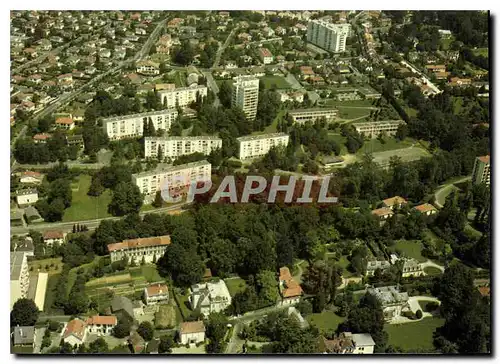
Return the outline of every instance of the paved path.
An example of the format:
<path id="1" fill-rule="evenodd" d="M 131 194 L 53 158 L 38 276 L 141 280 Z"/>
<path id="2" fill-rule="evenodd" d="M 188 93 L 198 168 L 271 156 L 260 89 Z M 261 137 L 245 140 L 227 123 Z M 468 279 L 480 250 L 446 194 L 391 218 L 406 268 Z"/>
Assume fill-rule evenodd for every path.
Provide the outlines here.
<path id="1" fill-rule="evenodd" d="M 28 225 L 27 227 L 11 227 L 11 234 L 27 234 L 31 230 L 40 231 L 55 230 L 53 229 L 62 230 L 68 232 L 72 231 L 73 225 L 77 223 L 81 225 L 86 225 L 89 230 L 93 230 L 98 227 L 103 220 L 116 220 L 124 218 L 122 217 L 107 217 L 107 218 L 88 220 L 66 222 L 50 223 Z M 186 205 L 188 203 L 182 203 L 182 204 L 146 211 L 138 213 L 142 216 L 153 213 L 163 213 L 171 211 L 180 210 L 182 206 Z"/>
<path id="2" fill-rule="evenodd" d="M 429 296 L 414 296 L 410 297 L 408 301 L 411 311 L 415 313 L 419 310 L 423 311 L 422 312 L 422 318 L 413 320 L 403 316 L 399 316 L 395 318 L 388 323 L 392 325 L 395 324 L 404 324 L 417 322 L 427 317 L 433 317 L 432 313 L 424 312 L 423 308 L 420 305 L 418 301 L 430 301 L 435 302 L 439 304 L 441 303 L 437 298 Z"/>
<path id="3" fill-rule="evenodd" d="M 302 282 L 303 268 L 302 270 L 301 264 L 305 261 L 303 260 L 298 261 L 295 265 L 298 269 L 297 274 L 293 276 L 293 278 L 297 283 L 301 284 Z"/>
<path id="4" fill-rule="evenodd" d="M 471 179 L 471 176 L 467 176 L 460 179 L 440 186 L 438 190 L 435 193 L 435 201 L 436 207 L 441 208 L 443 207 L 447 196 L 456 188 L 454 184 L 466 181 Z"/>
<path id="5" fill-rule="evenodd" d="M 433 267 L 438 269 L 442 272 L 444 272 L 445 269 L 444 266 L 439 265 L 435 263 L 430 260 L 425 261 L 427 262 L 421 263 L 422 270 L 423 269 L 425 269 L 427 267 Z"/>
<path id="6" fill-rule="evenodd" d="M 215 95 L 214 107 L 218 107 L 220 105 L 220 101 L 218 97 L 219 89 L 217 84 L 213 77 L 211 72 L 209 71 L 202 71 L 202 73 L 206 79 L 208 87 L 210 88 Z"/>
<path id="7" fill-rule="evenodd" d="M 211 67 L 213 68 L 217 68 L 219 64 L 221 56 L 228 45 L 231 39 L 234 35 L 235 33 L 238 29 L 238 27 L 235 27 L 230 33 L 226 39 L 224 43 L 217 51 L 213 66 Z"/>

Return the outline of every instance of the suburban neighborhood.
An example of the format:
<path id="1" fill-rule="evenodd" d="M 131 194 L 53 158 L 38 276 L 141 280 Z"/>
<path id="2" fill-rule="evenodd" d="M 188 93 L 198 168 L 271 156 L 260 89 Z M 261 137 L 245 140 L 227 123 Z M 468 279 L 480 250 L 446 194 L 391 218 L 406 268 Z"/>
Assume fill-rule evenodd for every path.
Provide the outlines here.
<path id="1" fill-rule="evenodd" d="M 225 354 L 258 356 L 269 354 L 359 355 L 428 354 L 492 354 L 491 280 L 491 157 L 489 79 L 490 12 L 486 11 L 343 11 L 323 10 L 77 11 L 11 10 L 10 25 L 10 352 L 17 355 L 62 354 Z"/>

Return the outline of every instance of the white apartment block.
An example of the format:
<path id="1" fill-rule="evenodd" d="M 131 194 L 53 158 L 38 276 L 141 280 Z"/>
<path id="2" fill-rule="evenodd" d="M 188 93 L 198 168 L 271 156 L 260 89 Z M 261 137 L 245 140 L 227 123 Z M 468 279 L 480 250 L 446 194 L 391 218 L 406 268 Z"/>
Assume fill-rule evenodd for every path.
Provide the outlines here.
<path id="1" fill-rule="evenodd" d="M 350 31 L 351 25 L 349 24 L 334 24 L 321 20 L 313 20 L 308 23 L 307 34 L 307 41 L 328 51 L 335 53 L 345 52 L 346 48 L 346 41 Z"/>
<path id="2" fill-rule="evenodd" d="M 140 173 L 131 175 L 133 183 L 137 185 L 144 196 L 146 201 L 150 201 L 155 198 L 157 191 L 161 191 L 166 193 L 167 188 L 169 195 L 173 198 L 187 194 L 192 182 L 206 182 L 211 180 L 211 164 L 205 160 L 175 166 L 171 165 L 157 167 L 155 170 Z"/>
<path id="3" fill-rule="evenodd" d="M 479 184 L 484 183 L 489 186 L 490 184 L 490 156 L 489 155 L 485 156 L 481 156 L 476 158 L 475 163 L 473 168 L 472 179 L 473 184 Z"/>
<path id="4" fill-rule="evenodd" d="M 252 136 L 248 136 L 237 138 L 239 145 L 239 151 L 238 158 L 241 160 L 252 158 L 261 157 L 267 154 L 272 147 L 277 146 L 287 146 L 289 142 L 289 135 L 282 133 L 275 133 L 271 134 L 267 134 Z"/>
<path id="5" fill-rule="evenodd" d="M 338 116 L 338 109 L 328 109 L 301 109 L 293 110 L 289 111 L 289 115 L 291 116 L 294 123 L 303 124 L 307 122 L 314 122 L 322 118 L 326 118 L 326 122 L 330 122 Z"/>
<path id="6" fill-rule="evenodd" d="M 232 105 L 241 108 L 244 112 L 248 120 L 254 120 L 256 116 L 257 110 L 259 91 L 259 79 L 253 76 L 242 76 L 234 78 L 232 97 Z"/>
<path id="7" fill-rule="evenodd" d="M 118 140 L 126 138 L 141 137 L 143 133 L 144 124 L 152 120 L 155 130 L 163 130 L 168 131 L 178 115 L 177 110 L 173 109 L 171 110 L 164 110 L 133 114 L 119 116 L 103 119 L 102 124 L 105 132 L 110 140 Z"/>
<path id="8" fill-rule="evenodd" d="M 172 136 L 174 137 L 146 137 L 144 141 L 145 153 L 146 158 L 151 157 L 156 158 L 161 147 L 164 157 L 168 157 L 174 160 L 179 156 L 186 155 L 198 152 L 208 155 L 216 149 L 222 147 L 222 139 L 210 136 L 178 137 Z"/>
<path id="9" fill-rule="evenodd" d="M 383 133 L 389 136 L 394 136 L 397 132 L 400 125 L 405 125 L 406 123 L 402 120 L 391 120 L 389 121 L 380 121 L 361 123 L 354 123 L 352 124 L 357 131 L 357 132 L 366 137 L 374 138 L 378 137 L 382 133 Z"/>
<path id="10" fill-rule="evenodd" d="M 143 257 L 146 263 L 152 263 L 155 257 L 158 259 L 164 255 L 167 247 L 171 242 L 170 235 L 161 236 L 126 240 L 118 243 L 109 244 L 107 247 L 111 258 L 111 262 L 121 261 L 125 256 L 130 263 L 133 259 L 137 264 L 141 264 Z"/>
<path id="11" fill-rule="evenodd" d="M 158 92 L 163 103 L 167 108 L 186 107 L 190 104 L 195 101 L 198 94 L 203 97 L 207 97 L 207 87 L 202 85 L 193 85 L 189 87 L 176 88 L 172 90 L 162 90 Z"/>
<path id="12" fill-rule="evenodd" d="M 16 301 L 22 298 L 26 298 L 27 296 L 29 285 L 29 271 L 28 266 L 27 257 L 24 252 L 11 252 L 10 257 L 10 306 L 11 310 Z"/>

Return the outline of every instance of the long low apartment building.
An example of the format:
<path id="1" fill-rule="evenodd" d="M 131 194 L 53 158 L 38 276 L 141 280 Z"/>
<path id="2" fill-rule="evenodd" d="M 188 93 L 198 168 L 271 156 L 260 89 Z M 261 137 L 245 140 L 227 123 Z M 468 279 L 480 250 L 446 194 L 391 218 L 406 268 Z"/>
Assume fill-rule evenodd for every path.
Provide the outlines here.
<path id="1" fill-rule="evenodd" d="M 331 122 L 334 119 L 338 117 L 338 109 L 328 108 L 323 109 L 317 108 L 313 109 L 300 109 L 292 110 L 288 113 L 291 117 L 294 123 L 303 124 L 307 122 L 314 122 L 321 119 L 321 118 L 325 118 L 327 122 Z"/>
<path id="2" fill-rule="evenodd" d="M 117 140 L 129 138 L 139 137 L 143 135 L 144 124 L 149 122 L 151 120 L 156 130 L 163 130 L 168 131 L 178 115 L 177 109 L 171 109 L 169 110 L 164 110 L 141 113 L 125 115 L 108 118 L 102 120 L 102 124 L 105 132 L 110 140 Z"/>
<path id="3" fill-rule="evenodd" d="M 237 138 L 239 145 L 239 149 L 238 156 L 240 160 L 244 160 L 252 158 L 261 157 L 267 154 L 272 147 L 277 146 L 287 146 L 289 142 L 289 135 L 282 133 L 274 133 L 272 134 L 267 134 L 252 136 L 246 136 Z"/>
<path id="4" fill-rule="evenodd" d="M 175 136 L 170 137 L 146 137 L 144 141 L 145 155 L 146 158 L 151 157 L 156 158 L 161 148 L 163 156 L 175 160 L 177 157 L 194 153 L 202 153 L 207 155 L 218 148 L 222 148 L 222 139 L 212 136 L 179 137 Z"/>
<path id="5" fill-rule="evenodd" d="M 186 107 L 190 104 L 196 100 L 197 95 L 203 97 L 207 97 L 207 87 L 202 85 L 191 85 L 193 86 L 164 90 L 158 92 L 162 102 L 167 108 Z"/>
<path id="6" fill-rule="evenodd" d="M 10 305 L 11 309 L 16 301 L 22 298 L 26 298 L 27 296 L 29 285 L 29 270 L 26 253 L 22 252 L 11 252 L 10 257 Z"/>
<path id="7" fill-rule="evenodd" d="M 206 182 L 211 180 L 211 164 L 205 160 L 194 162 L 175 166 L 171 165 L 159 165 L 156 169 L 132 175 L 132 182 L 138 186 L 146 201 L 151 201 L 155 198 L 157 191 L 168 194 L 172 198 L 188 194 L 189 188 L 193 182 Z"/>
<path id="8" fill-rule="evenodd" d="M 171 242 L 169 234 L 164 236 L 161 236 L 145 238 L 131 239 L 116 243 L 110 244 L 107 247 L 111 258 L 111 262 L 119 261 L 125 258 L 130 262 L 134 260 L 137 264 L 141 264 L 143 258 L 146 263 L 152 263 L 155 259 L 158 259 L 164 255 L 167 247 Z"/>
<path id="9" fill-rule="evenodd" d="M 403 120 L 391 120 L 387 121 L 381 121 L 358 123 L 353 123 L 354 128 L 362 135 L 366 137 L 376 138 L 382 133 L 383 133 L 389 136 L 393 136 L 396 134 L 399 127 L 406 124 Z"/>

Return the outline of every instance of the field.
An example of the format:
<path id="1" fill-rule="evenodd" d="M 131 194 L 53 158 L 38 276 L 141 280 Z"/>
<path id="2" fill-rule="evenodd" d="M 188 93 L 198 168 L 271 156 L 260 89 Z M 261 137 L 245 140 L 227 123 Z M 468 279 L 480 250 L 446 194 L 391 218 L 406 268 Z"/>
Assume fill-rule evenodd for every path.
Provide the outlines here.
<path id="1" fill-rule="evenodd" d="M 490 56 L 489 55 L 489 51 L 488 48 L 477 48 L 472 51 L 474 55 L 478 56 L 479 55 L 486 57 Z"/>
<path id="2" fill-rule="evenodd" d="M 59 258 L 52 258 L 37 260 L 28 261 L 28 264 L 31 274 L 35 274 L 41 272 L 47 273 L 50 275 L 61 273 L 63 264 L 62 263 L 62 258 L 58 257 Z M 47 268 L 48 265 L 48 270 Z"/>
<path id="3" fill-rule="evenodd" d="M 441 275 L 442 273 L 443 272 L 439 269 L 435 267 L 429 266 L 431 267 L 426 267 L 424 268 L 424 272 L 428 275 L 433 276 L 437 275 Z"/>
<path id="4" fill-rule="evenodd" d="M 360 100 L 344 101 L 340 101 L 332 99 L 326 99 L 320 103 L 326 105 L 324 106 L 335 107 L 367 107 L 365 108 L 373 107 L 374 100 Z"/>
<path id="5" fill-rule="evenodd" d="M 400 240 L 396 242 L 395 246 L 392 247 L 393 250 L 398 250 L 405 254 L 408 257 L 413 258 L 419 261 L 419 262 L 423 262 L 427 261 L 427 258 L 423 257 L 421 254 L 422 245 L 420 241 L 412 241 Z"/>
<path id="6" fill-rule="evenodd" d="M 373 153 L 374 162 L 378 163 L 383 167 L 389 167 L 390 157 L 396 156 L 401 158 L 402 162 L 409 162 L 415 160 L 421 159 L 421 158 L 429 156 L 428 152 L 422 148 L 418 147 L 410 147 L 408 148 L 398 149 L 387 151 L 377 152 Z"/>
<path id="7" fill-rule="evenodd" d="M 177 304 L 180 310 L 183 317 L 186 318 L 190 316 L 192 312 L 193 311 L 189 309 L 189 295 L 187 291 L 187 289 L 184 294 L 182 294 L 180 289 L 174 287 L 175 291 L 175 295 Z"/>
<path id="8" fill-rule="evenodd" d="M 384 143 L 375 138 L 364 142 L 363 147 L 358 150 L 357 154 L 374 153 L 406 148 L 411 147 L 414 142 L 412 139 L 407 139 L 400 141 L 395 138 L 386 138 Z"/>
<path id="9" fill-rule="evenodd" d="M 230 294 L 233 298 L 235 294 L 244 291 L 246 287 L 246 283 L 243 279 L 238 277 L 238 278 L 227 279 L 224 281 L 226 284 Z"/>
<path id="10" fill-rule="evenodd" d="M 92 287 L 96 286 L 109 285 L 117 284 L 125 282 L 128 282 L 132 280 L 130 273 L 123 273 L 125 274 L 114 275 L 106 277 L 97 278 L 90 281 L 85 285 L 88 287 Z"/>
<path id="11" fill-rule="evenodd" d="M 50 274 L 48 278 L 46 292 L 44 306 L 44 312 L 46 313 L 50 313 L 52 309 L 52 305 L 54 300 L 54 294 L 53 290 L 56 288 L 60 275 L 59 273 L 57 274 Z"/>
<path id="12" fill-rule="evenodd" d="M 155 317 L 154 321 L 155 327 L 160 328 L 171 328 L 176 326 L 177 322 L 176 311 L 174 306 L 170 305 L 159 305 L 159 310 L 155 313 Z"/>
<path id="13" fill-rule="evenodd" d="M 341 317 L 330 311 L 324 311 L 321 313 L 315 313 L 307 316 L 306 318 L 311 325 L 311 326 L 315 326 L 323 333 L 329 332 L 333 332 L 337 329 L 338 325 L 344 321 L 345 319 Z"/>
<path id="14" fill-rule="evenodd" d="M 426 318 L 420 321 L 396 325 L 385 325 L 384 330 L 388 333 L 389 337 L 388 344 L 397 347 L 399 347 L 407 351 L 416 349 L 434 351 L 433 338 L 433 334 L 435 329 L 443 325 L 444 319 L 432 317 L 434 318 Z"/>
<path id="15" fill-rule="evenodd" d="M 99 218 L 103 218 L 111 216 L 107 211 L 108 205 L 111 200 L 111 192 L 107 188 L 100 196 L 96 197 L 88 196 L 87 194 L 91 181 L 91 176 L 85 174 L 79 175 L 78 186 L 78 190 L 73 190 L 72 197 L 72 205 L 64 211 L 63 222 L 98 219 Z"/>
<path id="16" fill-rule="evenodd" d="M 261 80 L 264 84 L 265 89 L 270 89 L 274 87 L 277 89 L 286 89 L 290 88 L 290 84 L 286 81 L 284 77 L 278 76 L 265 76 L 261 78 Z"/>
<path id="17" fill-rule="evenodd" d="M 367 117 L 370 115 L 371 109 L 365 108 L 356 107 L 342 106 L 338 105 L 339 114 L 339 118 L 345 120 L 351 120 L 356 119 L 353 121 L 360 121 L 361 118 Z"/>
<path id="18" fill-rule="evenodd" d="M 409 117 L 416 117 L 417 115 L 417 110 L 413 108 L 409 107 L 404 107 L 405 112 L 406 112 Z"/>

